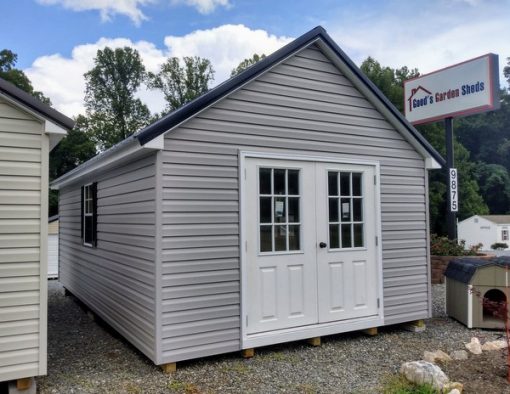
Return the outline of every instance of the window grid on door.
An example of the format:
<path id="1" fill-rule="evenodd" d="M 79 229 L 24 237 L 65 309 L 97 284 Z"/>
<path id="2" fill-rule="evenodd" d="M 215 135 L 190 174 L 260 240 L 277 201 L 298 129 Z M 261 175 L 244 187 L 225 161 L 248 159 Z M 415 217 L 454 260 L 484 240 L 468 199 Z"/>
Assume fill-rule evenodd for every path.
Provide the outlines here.
<path id="1" fill-rule="evenodd" d="M 330 249 L 340 249 L 364 247 L 364 234 L 363 189 L 362 184 L 363 174 L 359 172 L 335 171 L 328 171 L 328 210 L 329 244 Z"/>
<path id="2" fill-rule="evenodd" d="M 278 252 L 299 251 L 301 238 L 300 233 L 301 229 L 300 216 L 300 176 L 298 169 L 273 168 L 261 167 L 259 170 L 259 248 L 260 252 Z"/>

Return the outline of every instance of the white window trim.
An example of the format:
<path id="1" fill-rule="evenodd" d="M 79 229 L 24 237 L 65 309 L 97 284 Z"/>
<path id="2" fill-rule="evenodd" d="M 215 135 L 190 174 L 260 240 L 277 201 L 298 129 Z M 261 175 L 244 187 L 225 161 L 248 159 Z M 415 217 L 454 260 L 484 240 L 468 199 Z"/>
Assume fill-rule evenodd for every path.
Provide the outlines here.
<path id="1" fill-rule="evenodd" d="M 93 208 L 91 213 L 87 213 L 87 199 L 86 197 L 87 193 L 87 189 L 89 189 L 89 194 L 91 191 L 91 187 L 94 183 L 88 183 L 90 184 L 85 184 L 83 187 L 83 216 L 82 220 L 83 224 L 83 236 L 82 240 L 83 246 L 91 247 L 95 246 L 91 243 L 87 243 L 85 240 L 86 236 L 86 222 L 85 218 L 88 217 L 92 217 L 92 219 L 94 215 Z M 89 200 L 93 201 L 93 196 Z"/>

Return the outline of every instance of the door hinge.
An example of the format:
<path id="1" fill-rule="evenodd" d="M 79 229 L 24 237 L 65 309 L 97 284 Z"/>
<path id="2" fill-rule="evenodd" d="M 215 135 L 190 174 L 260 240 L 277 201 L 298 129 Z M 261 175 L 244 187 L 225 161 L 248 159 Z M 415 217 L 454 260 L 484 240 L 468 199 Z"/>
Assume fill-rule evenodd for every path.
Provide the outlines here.
<path id="1" fill-rule="evenodd" d="M 374 185 L 377 185 L 377 177 L 378 176 L 374 175 Z"/>
<path id="2" fill-rule="evenodd" d="M 380 300 L 378 297 L 377 302 L 377 308 L 380 308 Z"/>
<path id="3" fill-rule="evenodd" d="M 378 236 L 375 237 L 375 243 L 377 247 L 378 245 Z"/>

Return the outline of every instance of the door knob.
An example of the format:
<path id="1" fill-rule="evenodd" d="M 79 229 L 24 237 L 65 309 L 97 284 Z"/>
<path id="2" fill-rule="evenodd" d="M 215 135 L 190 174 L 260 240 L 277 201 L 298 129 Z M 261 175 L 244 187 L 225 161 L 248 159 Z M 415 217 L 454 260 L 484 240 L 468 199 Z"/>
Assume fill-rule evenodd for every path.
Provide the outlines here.
<path id="1" fill-rule="evenodd" d="M 320 242 L 319 245 L 320 248 L 324 248 L 328 246 L 327 245 L 325 242 Z"/>

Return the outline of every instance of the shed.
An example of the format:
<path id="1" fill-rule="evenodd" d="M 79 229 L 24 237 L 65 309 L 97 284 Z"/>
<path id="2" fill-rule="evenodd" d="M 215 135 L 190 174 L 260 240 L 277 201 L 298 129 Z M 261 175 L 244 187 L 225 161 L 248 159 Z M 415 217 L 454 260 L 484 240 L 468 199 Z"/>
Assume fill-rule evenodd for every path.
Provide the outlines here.
<path id="1" fill-rule="evenodd" d="M 48 279 L 54 279 L 58 278 L 58 240 L 59 224 L 58 215 L 54 215 L 48 219 Z"/>
<path id="2" fill-rule="evenodd" d="M 510 296 L 510 284 L 509 280 L 510 258 L 506 257 L 502 257 L 490 260 L 467 258 L 461 258 L 453 260 L 449 263 L 445 273 L 446 281 L 446 311 L 448 315 L 463 323 L 469 328 L 505 329 L 505 323 L 498 314 L 498 308 L 506 304 Z"/>
<path id="3" fill-rule="evenodd" d="M 248 69 L 59 178 L 51 185 L 60 190 L 60 281 L 71 292 L 158 365 L 171 365 L 178 361 L 307 338 L 424 319 L 431 316 L 428 237 L 427 171 L 444 163 L 441 157 L 337 46 L 322 27 L 317 27 Z"/>
<path id="4" fill-rule="evenodd" d="M 73 126 L 73 121 L 6 81 L 0 78 L 0 381 L 23 379 L 46 374 L 47 304 L 48 161 L 48 153 Z"/>
<path id="5" fill-rule="evenodd" d="M 510 215 L 475 215 L 458 223 L 458 239 L 466 241 L 466 247 L 470 247 L 482 243 L 482 250 L 490 250 L 492 245 L 496 243 L 501 243 L 509 245 L 505 250 L 510 250 Z"/>

